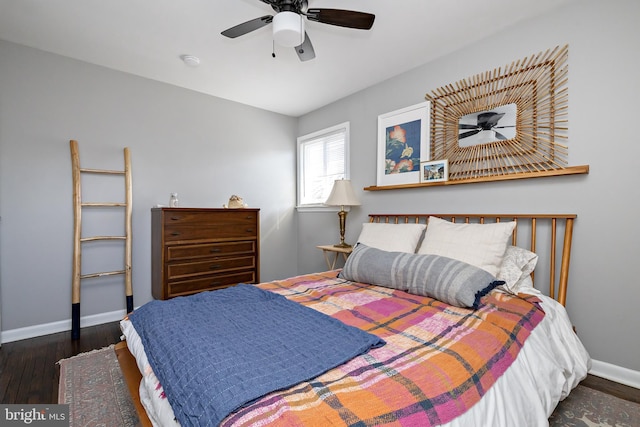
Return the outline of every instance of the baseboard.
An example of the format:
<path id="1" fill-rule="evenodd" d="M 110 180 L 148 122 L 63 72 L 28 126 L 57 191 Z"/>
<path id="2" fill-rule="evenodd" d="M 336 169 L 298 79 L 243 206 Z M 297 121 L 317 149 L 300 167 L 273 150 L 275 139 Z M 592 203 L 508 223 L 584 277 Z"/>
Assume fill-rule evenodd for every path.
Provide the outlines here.
<path id="1" fill-rule="evenodd" d="M 1 332 L 1 343 L 11 342 L 66 331 L 70 331 L 72 327 L 71 319 L 60 321 L 9 330 Z M 81 317 L 80 324 L 82 328 L 121 320 L 126 314 L 126 309 L 116 311 Z"/>
<path id="2" fill-rule="evenodd" d="M 640 389 L 640 371 L 636 371 L 605 362 L 594 360 L 592 360 L 592 366 L 589 374 L 610 380 L 621 384 Z"/>

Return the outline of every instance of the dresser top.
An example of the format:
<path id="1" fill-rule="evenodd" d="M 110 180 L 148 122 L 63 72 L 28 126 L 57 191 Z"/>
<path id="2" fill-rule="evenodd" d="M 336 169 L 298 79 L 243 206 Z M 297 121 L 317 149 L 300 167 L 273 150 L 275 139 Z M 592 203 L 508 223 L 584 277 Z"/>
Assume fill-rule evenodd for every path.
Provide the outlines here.
<path id="1" fill-rule="evenodd" d="M 150 210 L 155 211 L 194 211 L 213 212 L 246 211 L 259 211 L 259 208 L 214 208 L 192 207 L 154 207 Z"/>

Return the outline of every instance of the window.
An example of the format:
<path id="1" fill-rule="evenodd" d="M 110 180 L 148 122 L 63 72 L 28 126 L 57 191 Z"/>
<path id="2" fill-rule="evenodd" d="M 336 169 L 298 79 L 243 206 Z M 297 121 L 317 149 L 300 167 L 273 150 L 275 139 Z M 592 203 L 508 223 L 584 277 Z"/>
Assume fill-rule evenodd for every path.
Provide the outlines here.
<path id="1" fill-rule="evenodd" d="M 329 195 L 336 179 L 349 179 L 348 173 L 349 133 L 349 122 L 341 124 L 319 131 L 298 138 L 298 198 L 297 203 L 299 207 L 321 207 Z"/>

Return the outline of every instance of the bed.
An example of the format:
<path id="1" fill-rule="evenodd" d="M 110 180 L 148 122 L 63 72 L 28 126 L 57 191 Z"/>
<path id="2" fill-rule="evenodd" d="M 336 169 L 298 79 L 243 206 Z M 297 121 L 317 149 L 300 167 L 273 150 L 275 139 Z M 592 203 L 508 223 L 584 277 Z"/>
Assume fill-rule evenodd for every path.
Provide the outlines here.
<path id="1" fill-rule="evenodd" d="M 186 425 L 255 426 L 259 425 L 444 426 L 544 426 L 553 410 L 586 375 L 590 367 L 589 355 L 576 335 L 565 309 L 575 215 L 561 214 L 538 215 L 430 214 L 408 215 L 371 214 L 344 268 L 253 285 L 242 285 L 197 296 L 145 304 L 120 323 L 126 340 L 116 351 L 143 425 L 173 426 Z M 208 331 L 184 341 L 184 325 L 203 324 Z M 239 325 L 249 329 L 209 328 L 208 319 L 192 318 L 200 310 L 211 316 L 210 323 Z M 249 335 L 254 350 L 228 348 L 227 344 Z M 218 363 L 225 358 L 236 361 L 238 371 Z M 308 330 L 313 330 L 312 348 L 304 347 Z M 242 312 L 241 319 L 227 319 L 228 313 Z M 291 321 L 282 312 L 302 314 Z M 271 326 L 271 304 L 278 307 Z M 348 329 L 343 332 L 325 328 L 336 326 Z M 274 356 L 276 348 L 284 347 L 285 353 Z M 334 346 L 347 353 L 334 356 Z M 358 349 L 349 355 L 349 341 Z M 344 340 L 328 345 L 344 333 Z M 208 359 L 216 359 L 212 366 L 204 366 Z M 195 300 L 209 305 L 202 310 Z M 155 335 L 170 330 L 167 338 Z M 333 365 L 320 365 L 331 358 Z M 264 338 L 275 329 L 275 337 Z M 227 337 L 219 331 L 229 329 Z"/>

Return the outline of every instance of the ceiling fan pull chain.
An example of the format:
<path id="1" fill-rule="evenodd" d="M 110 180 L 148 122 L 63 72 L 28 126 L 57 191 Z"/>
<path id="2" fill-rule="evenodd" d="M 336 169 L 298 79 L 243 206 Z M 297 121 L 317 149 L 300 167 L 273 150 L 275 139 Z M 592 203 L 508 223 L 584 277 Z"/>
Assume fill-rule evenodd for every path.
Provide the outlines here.
<path id="1" fill-rule="evenodd" d="M 272 40 L 272 57 L 275 58 L 276 58 L 275 49 L 275 42 L 276 41 Z"/>
<path id="2" fill-rule="evenodd" d="M 305 37 L 304 21 L 301 13 L 301 18 L 299 22 L 300 24 L 300 37 L 301 35 L 300 43 L 297 45 L 299 46 L 303 44 L 306 36 Z"/>

